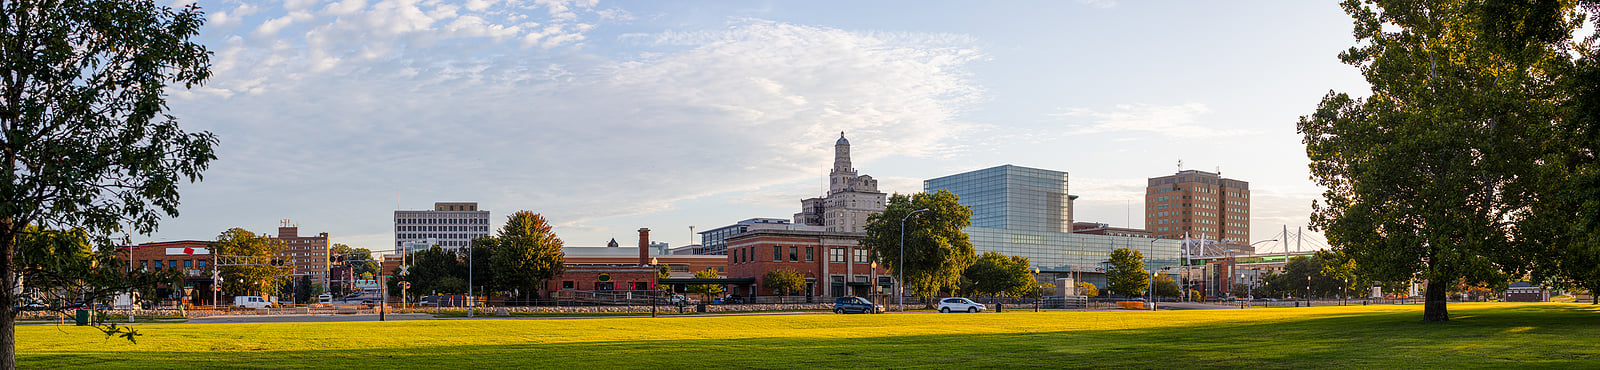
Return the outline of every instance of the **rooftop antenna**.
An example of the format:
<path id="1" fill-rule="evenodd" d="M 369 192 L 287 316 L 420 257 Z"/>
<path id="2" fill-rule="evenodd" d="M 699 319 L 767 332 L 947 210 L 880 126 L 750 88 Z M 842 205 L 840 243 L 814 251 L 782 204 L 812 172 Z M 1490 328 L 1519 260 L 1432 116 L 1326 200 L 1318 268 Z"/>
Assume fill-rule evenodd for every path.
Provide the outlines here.
<path id="1" fill-rule="evenodd" d="M 1177 161 L 1177 168 L 1178 172 L 1182 172 L 1183 168 L 1183 162 L 1181 158 L 1180 157 Z"/>
<path id="2" fill-rule="evenodd" d="M 291 220 L 289 219 L 280 219 L 280 227 L 289 227 Z"/>
<path id="3" fill-rule="evenodd" d="M 1220 176 L 1222 173 L 1220 169 L 1220 166 L 1216 166 L 1215 168 L 1215 172 Z"/>

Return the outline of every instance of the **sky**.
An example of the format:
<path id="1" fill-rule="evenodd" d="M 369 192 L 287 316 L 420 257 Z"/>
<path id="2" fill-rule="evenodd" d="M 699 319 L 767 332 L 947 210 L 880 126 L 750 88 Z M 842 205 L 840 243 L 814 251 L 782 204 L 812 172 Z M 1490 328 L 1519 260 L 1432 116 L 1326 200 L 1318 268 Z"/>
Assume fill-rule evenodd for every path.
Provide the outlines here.
<path id="1" fill-rule="evenodd" d="M 332 242 L 383 252 L 393 249 L 393 211 L 431 209 L 433 202 L 477 201 L 497 225 L 518 209 L 541 213 L 568 246 L 601 246 L 614 237 L 626 244 L 640 228 L 651 228 L 653 239 L 679 246 L 690 243 L 692 234 L 756 217 L 791 218 L 803 198 L 820 196 L 840 131 L 851 140 L 854 167 L 890 193 L 920 192 L 923 180 L 1006 164 L 1068 172 L 1078 220 L 1141 227 L 1145 180 L 1185 169 L 1212 171 L 1251 183 L 1252 242 L 1304 226 L 1321 189 L 1310 180 L 1305 150 L 1294 124 L 1332 90 L 1364 97 L 1368 90 L 1356 68 L 1338 63 L 1337 54 L 1353 45 L 1351 21 L 1334 2 L 1250 1 L 1219 4 L 1187 1 L 592 1 L 535 0 L 272 2 L 199 0 L 209 20 L 197 39 L 212 52 L 212 78 L 202 87 L 169 90 L 169 110 L 186 130 L 213 132 L 218 137 L 217 156 L 201 182 L 181 185 L 180 215 L 166 219 L 154 235 L 133 235 L 134 241 L 211 240 L 233 227 L 272 234 L 284 218 L 299 226 L 301 235 L 328 232 Z M 1308 230 L 1305 249 L 1323 239 Z"/>

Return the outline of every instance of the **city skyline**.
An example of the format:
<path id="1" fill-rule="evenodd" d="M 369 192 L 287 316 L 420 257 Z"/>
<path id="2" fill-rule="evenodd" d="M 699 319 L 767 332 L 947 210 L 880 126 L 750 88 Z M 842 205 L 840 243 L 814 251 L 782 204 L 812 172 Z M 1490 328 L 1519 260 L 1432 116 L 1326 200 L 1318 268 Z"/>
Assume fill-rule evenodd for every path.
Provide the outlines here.
<path id="1" fill-rule="evenodd" d="M 295 1 L 278 4 L 198 1 L 210 19 L 198 39 L 214 52 L 214 78 L 195 90 L 170 90 L 172 111 L 186 127 L 219 135 L 218 157 L 202 183 L 182 185 L 181 217 L 164 221 L 158 234 L 133 237 L 135 242 L 213 238 L 231 226 L 269 233 L 282 218 L 330 235 L 330 241 L 381 252 L 392 248 L 394 211 L 430 209 L 434 202 L 476 202 L 491 213 L 492 230 L 518 209 L 545 214 L 570 246 L 597 246 L 644 226 L 657 231 L 656 239 L 678 247 L 690 241 L 689 225 L 703 231 L 751 218 L 784 218 L 798 211 L 797 200 L 823 195 L 834 139 L 844 130 L 854 146 L 854 167 L 878 180 L 883 193 L 916 193 L 925 179 L 1007 164 L 1071 173 L 1079 220 L 1142 228 L 1144 179 L 1175 173 L 1178 164 L 1252 182 L 1251 226 L 1257 236 L 1304 225 L 1320 190 L 1309 181 L 1304 150 L 1293 124 L 1329 90 L 1366 92 L 1358 72 L 1334 58 L 1351 44 L 1349 20 L 1335 4 L 1258 4 L 1236 9 L 1184 3 L 1044 2 L 998 6 L 940 3 L 466 2 L 462 3 L 370 2 L 351 1 L 326 4 Z"/>

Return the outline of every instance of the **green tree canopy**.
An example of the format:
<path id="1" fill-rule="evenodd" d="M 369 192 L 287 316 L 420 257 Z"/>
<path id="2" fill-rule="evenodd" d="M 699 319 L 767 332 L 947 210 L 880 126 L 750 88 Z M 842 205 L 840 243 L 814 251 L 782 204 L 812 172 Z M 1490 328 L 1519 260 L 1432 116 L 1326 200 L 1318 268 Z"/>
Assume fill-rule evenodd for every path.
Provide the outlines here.
<path id="1" fill-rule="evenodd" d="M 501 229 L 497 238 L 482 241 L 492 252 L 488 260 L 493 276 L 494 285 L 505 291 L 514 289 L 523 294 L 535 294 L 540 283 L 562 273 L 564 266 L 563 241 L 553 233 L 551 225 L 539 214 L 524 210 L 519 211 L 508 217 L 507 222 Z"/>
<path id="2" fill-rule="evenodd" d="M 1181 293 L 1181 289 L 1178 283 L 1172 279 L 1168 274 L 1158 274 L 1154 281 L 1155 291 L 1155 295 L 1159 297 L 1174 298 L 1179 298 Z"/>
<path id="3" fill-rule="evenodd" d="M 407 259 L 411 263 L 406 275 L 399 275 L 399 267 L 389 273 L 396 277 L 388 280 L 390 295 L 402 295 L 399 282 L 407 282 L 411 284 L 405 292 L 412 296 L 418 296 L 436 292 L 442 294 L 463 294 L 467 292 L 465 277 L 467 269 L 463 256 L 452 250 L 443 249 L 437 246 L 433 246 L 428 249 L 420 250 L 410 254 Z"/>
<path id="4" fill-rule="evenodd" d="M 1145 270 L 1142 252 L 1127 248 L 1120 248 L 1112 251 L 1107 267 L 1106 276 L 1108 282 L 1107 290 L 1114 294 L 1130 297 L 1140 296 L 1142 291 L 1148 288 L 1150 276 Z"/>
<path id="5" fill-rule="evenodd" d="M 804 292 L 805 284 L 804 278 L 797 272 L 792 270 L 782 269 L 768 271 L 762 278 L 761 284 L 779 295 L 789 295 L 796 292 Z"/>
<path id="6" fill-rule="evenodd" d="M 13 287 L 20 285 L 18 238 L 29 224 L 55 230 L 83 229 L 91 238 L 104 239 L 115 233 L 153 233 L 163 217 L 178 217 L 178 183 L 197 180 L 214 156 L 215 136 L 206 132 L 186 133 L 166 111 L 167 86 L 177 84 L 186 88 L 201 84 L 210 76 L 208 50 L 190 39 L 197 34 L 206 17 L 192 4 L 176 10 L 147 0 L 109 1 L 53 1 L 19 0 L 0 2 L 0 100 L 0 218 L 0 286 Z M 0 291 L 0 369 L 15 368 L 14 324 L 20 300 L 14 289 Z M 114 265 L 96 265 L 100 268 L 118 268 Z"/>
<path id="7" fill-rule="evenodd" d="M 719 295 L 725 292 L 723 285 L 717 284 L 694 284 L 687 287 L 688 292 L 694 294 L 700 294 L 704 299 L 709 300 L 712 295 Z M 720 278 L 719 273 L 714 269 L 709 268 L 695 273 L 694 277 L 698 279 L 711 279 Z"/>
<path id="8" fill-rule="evenodd" d="M 366 248 L 353 248 L 344 244 L 334 243 L 331 248 L 331 251 L 334 255 L 342 257 L 345 264 L 352 266 L 352 274 L 356 276 L 360 276 L 366 273 L 378 274 L 379 266 L 378 262 L 373 256 L 371 251 Z"/>
<path id="9" fill-rule="evenodd" d="M 1446 291 L 1459 281 L 1478 283 L 1504 278 L 1503 273 L 1518 274 L 1532 266 L 1531 254 L 1514 251 L 1513 219 L 1529 211 L 1526 200 L 1536 196 L 1544 146 L 1552 136 L 1565 92 L 1551 83 L 1571 62 L 1558 41 L 1569 36 L 1576 16 L 1570 2 L 1541 1 L 1538 10 L 1497 0 L 1373 1 L 1346 0 L 1342 6 L 1355 21 L 1356 46 L 1340 54 L 1340 60 L 1361 70 L 1372 92 L 1364 99 L 1331 91 L 1313 114 L 1299 119 L 1314 181 L 1327 189 L 1313 208 L 1312 227 L 1325 233 L 1339 264 L 1349 260 L 1377 281 L 1427 281 L 1424 321 L 1447 321 Z"/>
<path id="10" fill-rule="evenodd" d="M 233 295 L 255 295 L 264 297 L 275 291 L 277 287 L 285 281 L 284 275 L 293 269 L 286 266 L 263 264 L 238 266 L 220 266 L 219 270 L 222 290 Z M 253 257 L 245 262 L 262 263 L 274 258 L 285 246 L 282 240 L 260 235 L 241 228 L 233 228 L 219 234 L 214 245 L 214 255 Z"/>
<path id="11" fill-rule="evenodd" d="M 976 259 L 975 251 L 963 229 L 970 225 L 971 210 L 959 203 L 956 195 L 943 189 L 933 194 L 919 193 L 909 195 L 893 194 L 883 212 L 869 216 L 865 237 L 860 240 L 860 244 L 869 248 L 880 266 L 886 266 L 894 275 L 902 271 L 899 261 L 901 253 L 902 222 L 904 219 L 904 285 L 914 297 L 932 298 L 940 291 L 959 288 L 961 275 Z M 926 209 L 913 215 L 911 211 Z"/>
<path id="12" fill-rule="evenodd" d="M 971 265 L 964 271 L 964 276 L 973 282 L 967 290 L 974 295 L 985 296 L 1002 296 L 1022 297 L 1032 295 L 1037 288 L 1037 283 L 1031 270 L 1031 264 L 1026 257 L 1016 256 L 1009 256 L 996 252 L 990 251 L 984 253 Z"/>

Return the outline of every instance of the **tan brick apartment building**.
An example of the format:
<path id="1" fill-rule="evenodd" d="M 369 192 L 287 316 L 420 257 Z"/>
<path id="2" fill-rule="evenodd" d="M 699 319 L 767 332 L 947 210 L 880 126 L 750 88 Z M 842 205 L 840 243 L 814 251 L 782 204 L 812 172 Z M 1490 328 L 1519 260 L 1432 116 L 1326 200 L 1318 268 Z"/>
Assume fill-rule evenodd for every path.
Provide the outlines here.
<path id="1" fill-rule="evenodd" d="M 1184 236 L 1209 240 L 1229 240 L 1249 243 L 1250 193 L 1247 181 L 1223 178 L 1220 174 L 1195 170 L 1185 170 L 1172 175 L 1148 179 L 1146 198 L 1146 228 L 1160 238 L 1178 239 Z"/>
<path id="2" fill-rule="evenodd" d="M 284 242 L 284 249 L 277 255 L 278 259 L 288 266 L 292 266 L 295 280 L 303 275 L 311 277 L 312 282 L 326 285 L 329 281 L 330 261 L 330 247 L 328 233 L 320 233 L 314 236 L 298 236 L 298 226 L 288 226 L 287 220 L 284 226 L 278 228 L 278 235 L 273 238 Z"/>

